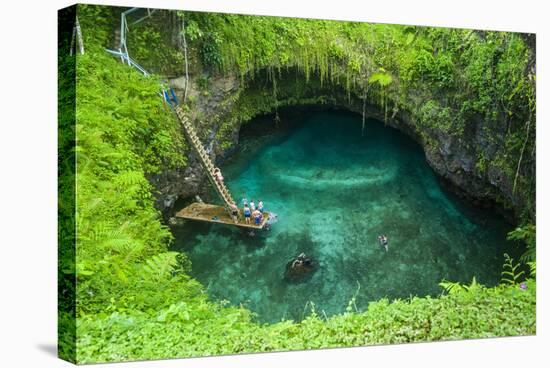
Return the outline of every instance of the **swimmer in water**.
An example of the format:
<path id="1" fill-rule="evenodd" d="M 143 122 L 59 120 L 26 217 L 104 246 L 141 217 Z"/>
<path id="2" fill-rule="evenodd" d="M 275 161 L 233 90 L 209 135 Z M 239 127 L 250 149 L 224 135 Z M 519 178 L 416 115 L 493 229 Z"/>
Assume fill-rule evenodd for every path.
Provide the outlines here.
<path id="1" fill-rule="evenodd" d="M 380 246 L 384 247 L 385 250 L 388 251 L 388 240 L 386 235 L 384 234 L 378 236 L 378 239 Z"/>

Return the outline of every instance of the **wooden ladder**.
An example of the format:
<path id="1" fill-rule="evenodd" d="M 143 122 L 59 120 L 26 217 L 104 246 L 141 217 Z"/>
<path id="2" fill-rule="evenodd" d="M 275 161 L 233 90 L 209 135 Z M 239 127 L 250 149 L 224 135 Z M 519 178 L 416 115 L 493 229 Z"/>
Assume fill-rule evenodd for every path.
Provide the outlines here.
<path id="1" fill-rule="evenodd" d="M 203 146 L 195 131 L 195 130 L 187 118 L 183 110 L 178 105 L 174 109 L 178 118 L 182 124 L 185 132 L 192 146 L 197 153 L 200 159 L 202 165 L 206 171 L 209 180 L 219 196 L 222 199 L 227 210 L 230 211 L 232 206 L 236 205 L 229 191 L 224 183 L 220 183 L 214 176 L 213 171 L 215 167 Z"/>

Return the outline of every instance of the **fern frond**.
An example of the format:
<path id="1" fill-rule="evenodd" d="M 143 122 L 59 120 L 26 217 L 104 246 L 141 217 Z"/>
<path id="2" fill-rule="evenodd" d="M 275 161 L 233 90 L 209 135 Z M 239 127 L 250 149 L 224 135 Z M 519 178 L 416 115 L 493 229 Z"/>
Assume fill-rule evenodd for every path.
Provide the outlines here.
<path id="1" fill-rule="evenodd" d="M 465 290 L 464 286 L 462 285 L 458 282 L 452 282 L 444 280 L 438 284 L 440 285 L 444 290 L 450 294 L 454 294 L 459 292 Z"/>
<path id="2" fill-rule="evenodd" d="M 178 266 L 178 262 L 177 258 L 179 254 L 178 252 L 164 252 L 156 255 L 146 260 L 144 265 L 142 267 L 144 272 L 150 277 L 156 280 L 160 280 L 169 276 L 174 272 L 176 267 Z"/>
<path id="3" fill-rule="evenodd" d="M 532 262 L 528 262 L 527 265 L 529 266 L 529 270 L 530 276 L 535 277 L 536 277 L 536 262 L 534 261 Z"/>
<path id="4" fill-rule="evenodd" d="M 518 268 L 522 265 L 520 263 L 514 264 L 514 259 L 506 253 L 504 255 L 505 261 L 503 265 L 503 270 L 501 273 L 502 279 L 501 277 L 501 282 L 513 285 L 519 283 L 524 276 L 525 272 L 523 271 L 517 272 Z"/>

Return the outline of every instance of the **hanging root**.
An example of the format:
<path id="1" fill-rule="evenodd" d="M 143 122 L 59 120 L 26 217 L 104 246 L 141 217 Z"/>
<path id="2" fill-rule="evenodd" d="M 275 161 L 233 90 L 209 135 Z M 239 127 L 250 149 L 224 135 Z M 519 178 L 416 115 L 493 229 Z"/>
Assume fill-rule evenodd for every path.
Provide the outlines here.
<path id="1" fill-rule="evenodd" d="M 362 119 L 362 136 L 364 136 L 366 127 L 365 123 L 366 121 L 365 117 L 366 111 L 366 100 L 369 86 L 368 83 L 366 87 L 364 87 L 363 100 Z"/>
<path id="2" fill-rule="evenodd" d="M 274 101 L 274 105 L 275 115 L 274 120 L 277 127 L 278 127 L 280 122 L 280 118 L 278 112 L 278 105 L 277 88 L 277 84 L 275 76 L 272 76 L 273 95 Z"/>
<path id="3" fill-rule="evenodd" d="M 514 180 L 512 194 L 515 194 L 516 187 L 522 161 L 525 149 L 529 138 L 530 128 L 530 120 L 528 120 L 527 125 L 527 131 L 525 140 L 521 150 L 520 157 L 518 161 L 518 163 Z"/>
<path id="4" fill-rule="evenodd" d="M 183 47 L 184 51 L 185 67 L 185 87 L 184 91 L 183 104 L 185 104 L 188 91 L 189 78 L 188 71 L 188 64 L 187 49 L 187 45 L 185 31 L 185 14 L 182 14 L 182 29 Z"/>
<path id="5" fill-rule="evenodd" d="M 365 118 L 366 100 L 366 91 L 363 96 L 363 101 L 362 118 L 362 136 L 366 135 L 365 134 Z"/>

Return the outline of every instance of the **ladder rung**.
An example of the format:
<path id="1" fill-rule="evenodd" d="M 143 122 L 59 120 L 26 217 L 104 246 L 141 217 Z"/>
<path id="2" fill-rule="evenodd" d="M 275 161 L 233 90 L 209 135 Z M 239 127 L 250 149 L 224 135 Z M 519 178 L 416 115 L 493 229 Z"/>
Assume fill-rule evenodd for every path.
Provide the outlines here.
<path id="1" fill-rule="evenodd" d="M 198 154 L 201 160 L 203 165 L 208 171 L 207 175 L 221 198 L 225 203 L 226 209 L 229 210 L 229 206 L 236 204 L 225 184 L 219 182 L 212 172 L 214 168 L 214 166 L 210 158 L 200 140 L 193 126 L 189 121 L 183 111 L 178 105 L 175 109 L 177 115 L 186 131 L 191 142 Z"/>

